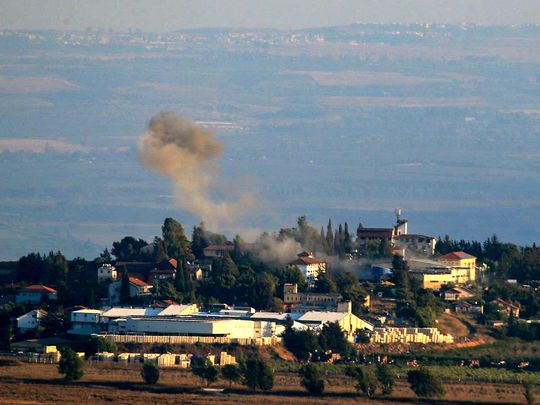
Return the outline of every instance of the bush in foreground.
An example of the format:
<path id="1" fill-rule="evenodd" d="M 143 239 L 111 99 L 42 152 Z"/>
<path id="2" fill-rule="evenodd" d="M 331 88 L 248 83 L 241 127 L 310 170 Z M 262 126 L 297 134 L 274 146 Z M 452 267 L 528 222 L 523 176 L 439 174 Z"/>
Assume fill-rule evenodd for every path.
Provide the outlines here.
<path id="1" fill-rule="evenodd" d="M 379 386 L 379 382 L 376 376 L 371 368 L 366 366 L 352 366 L 347 369 L 346 374 L 351 377 L 353 377 L 356 382 L 355 387 L 358 391 L 362 391 L 366 396 L 370 398 L 374 396 Z"/>
<path id="2" fill-rule="evenodd" d="M 243 381 L 244 385 L 245 385 L 252 389 L 260 389 L 265 391 L 272 390 L 274 383 L 274 372 L 268 364 L 263 359 L 256 357 L 248 358 L 242 367 Z"/>
<path id="3" fill-rule="evenodd" d="M 193 358 L 191 364 L 191 368 L 193 373 L 201 378 L 201 379 L 206 381 L 207 386 L 214 382 L 218 380 L 218 371 L 216 367 L 212 364 L 208 358 L 197 357 L 199 358 Z"/>
<path id="4" fill-rule="evenodd" d="M 224 379 L 228 380 L 229 382 L 229 388 L 231 388 L 233 382 L 236 382 L 241 380 L 242 374 L 240 369 L 237 365 L 230 364 L 223 366 L 221 369 L 221 373 Z"/>
<path id="5" fill-rule="evenodd" d="M 64 378 L 68 381 L 72 381 L 79 380 L 83 375 L 83 364 L 82 359 L 78 357 L 74 351 L 70 348 L 67 347 L 60 349 L 61 356 L 60 360 L 58 364 L 58 371 L 60 374 L 64 374 Z"/>
<path id="6" fill-rule="evenodd" d="M 395 383 L 395 374 L 391 367 L 385 364 L 378 364 L 376 371 L 377 378 L 380 384 L 382 393 L 384 395 L 390 395 L 393 391 Z"/>
<path id="7" fill-rule="evenodd" d="M 441 397 L 445 395 L 446 391 L 441 379 L 426 368 L 421 368 L 416 370 L 412 370 L 408 372 L 407 379 L 413 392 L 419 397 Z"/>
<path id="8" fill-rule="evenodd" d="M 308 363 L 300 369 L 300 373 L 302 377 L 301 383 L 306 389 L 310 393 L 314 395 L 323 395 L 325 387 L 325 382 L 323 378 L 321 373 L 320 368 L 313 364 Z"/>
<path id="9" fill-rule="evenodd" d="M 145 383 L 152 385 L 157 383 L 159 379 L 160 375 L 160 374 L 159 370 L 155 363 L 150 361 L 146 361 L 143 365 L 141 371 L 141 375 Z"/>

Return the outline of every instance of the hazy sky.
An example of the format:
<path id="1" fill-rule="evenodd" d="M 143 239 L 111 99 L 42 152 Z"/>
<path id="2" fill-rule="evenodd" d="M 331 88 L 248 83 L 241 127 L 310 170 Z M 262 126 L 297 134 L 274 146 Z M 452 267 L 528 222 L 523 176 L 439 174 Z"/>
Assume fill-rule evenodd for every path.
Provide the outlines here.
<path id="1" fill-rule="evenodd" d="M 540 23 L 540 0 L 83 0 L 0 0 L 0 29 L 84 29 L 88 27 L 121 30 L 139 28 L 148 31 L 168 31 L 201 27 L 254 27 L 295 28 L 346 24 L 354 22 L 441 22 L 445 23 L 472 22 L 480 24 L 501 24 Z"/>

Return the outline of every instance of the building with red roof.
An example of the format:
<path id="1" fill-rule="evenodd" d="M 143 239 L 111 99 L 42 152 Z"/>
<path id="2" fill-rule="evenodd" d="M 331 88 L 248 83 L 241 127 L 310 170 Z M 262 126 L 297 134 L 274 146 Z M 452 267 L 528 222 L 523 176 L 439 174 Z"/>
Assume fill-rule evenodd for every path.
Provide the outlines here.
<path id="1" fill-rule="evenodd" d="M 57 290 L 47 286 L 39 284 L 41 285 L 30 285 L 19 290 L 16 296 L 16 303 L 31 303 L 36 304 L 46 300 L 57 300 Z"/>
<path id="2" fill-rule="evenodd" d="M 316 279 L 319 274 L 326 272 L 327 266 L 326 262 L 315 258 L 311 252 L 303 252 L 299 254 L 297 259 L 288 263 L 288 267 L 297 267 L 301 271 L 309 285 L 314 285 Z"/>

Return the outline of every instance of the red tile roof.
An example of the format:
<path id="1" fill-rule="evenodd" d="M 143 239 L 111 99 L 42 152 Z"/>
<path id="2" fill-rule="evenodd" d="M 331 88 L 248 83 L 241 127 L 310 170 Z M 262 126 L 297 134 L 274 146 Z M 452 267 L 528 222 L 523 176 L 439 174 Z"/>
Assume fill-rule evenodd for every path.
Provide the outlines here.
<path id="1" fill-rule="evenodd" d="M 57 290 L 54 289 L 44 285 L 30 285 L 26 287 L 21 290 L 25 292 L 48 293 L 57 294 Z"/>
<path id="2" fill-rule="evenodd" d="M 139 287 L 143 287 L 148 286 L 150 285 L 141 280 L 137 278 L 133 277 L 129 277 L 129 282 Z"/>
<path id="3" fill-rule="evenodd" d="M 466 253 L 462 251 L 457 251 L 445 255 L 440 257 L 438 261 L 448 261 L 457 260 L 468 259 L 477 258 L 473 256 Z"/>

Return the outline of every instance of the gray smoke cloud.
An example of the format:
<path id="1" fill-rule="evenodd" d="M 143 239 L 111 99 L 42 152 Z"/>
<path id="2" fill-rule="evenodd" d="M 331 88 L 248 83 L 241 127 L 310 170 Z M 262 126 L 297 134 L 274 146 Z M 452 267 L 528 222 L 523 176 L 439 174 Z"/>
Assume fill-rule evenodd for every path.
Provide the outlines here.
<path id="1" fill-rule="evenodd" d="M 216 138 L 212 132 L 198 125 L 188 118 L 181 118 L 170 112 L 162 112 L 151 119 L 147 131 L 140 137 L 138 147 L 140 161 L 142 165 L 172 180 L 175 200 L 178 205 L 190 212 L 214 229 L 225 223 L 230 224 L 237 218 L 253 206 L 253 197 L 248 193 L 243 193 L 234 196 L 228 195 L 233 200 L 217 201 L 211 196 L 219 173 L 219 167 L 216 161 L 223 152 L 223 146 Z"/>

